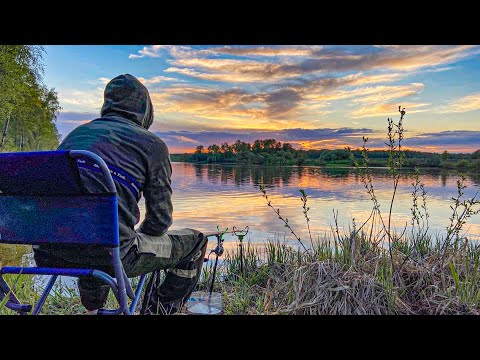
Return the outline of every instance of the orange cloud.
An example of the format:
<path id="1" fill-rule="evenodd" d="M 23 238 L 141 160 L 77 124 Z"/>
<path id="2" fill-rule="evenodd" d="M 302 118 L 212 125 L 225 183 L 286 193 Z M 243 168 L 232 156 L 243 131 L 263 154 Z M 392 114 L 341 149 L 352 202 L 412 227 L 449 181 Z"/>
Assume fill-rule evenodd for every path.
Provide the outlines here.
<path id="1" fill-rule="evenodd" d="M 397 105 L 395 104 L 383 103 L 381 104 L 375 104 L 367 106 L 361 107 L 351 112 L 351 116 L 354 118 L 373 117 L 382 116 L 391 117 L 398 114 L 393 110 Z M 413 103 L 408 102 L 406 103 L 398 104 L 406 108 L 408 114 L 424 112 L 429 111 L 429 109 L 418 109 L 432 104 L 427 103 Z"/>
<path id="2" fill-rule="evenodd" d="M 457 99 L 450 102 L 445 106 L 441 107 L 437 112 L 444 113 L 456 113 L 467 112 L 476 110 L 480 110 L 480 92 L 479 92 Z"/>
<path id="3" fill-rule="evenodd" d="M 237 55 L 242 56 L 284 56 L 288 57 L 293 56 L 308 56 L 313 55 L 313 52 L 321 49 L 321 46 L 290 46 L 272 46 L 266 47 L 262 46 L 242 47 L 234 47 L 226 46 L 222 48 L 218 48 L 212 49 L 213 52 L 221 54 Z"/>

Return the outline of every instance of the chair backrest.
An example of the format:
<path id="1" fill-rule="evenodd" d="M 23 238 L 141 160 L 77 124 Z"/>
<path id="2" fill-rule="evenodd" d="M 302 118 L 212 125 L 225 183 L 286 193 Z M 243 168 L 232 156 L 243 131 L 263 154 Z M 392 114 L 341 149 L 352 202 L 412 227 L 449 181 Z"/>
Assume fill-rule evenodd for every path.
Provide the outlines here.
<path id="1" fill-rule="evenodd" d="M 118 206 L 116 190 L 110 172 L 102 159 L 90 151 L 55 151 L 4 153 L 0 154 L 0 243 L 23 244 L 78 244 L 114 247 L 119 246 Z M 104 175 L 109 192 L 100 193 L 90 193 L 86 191 L 79 174 L 77 163 L 84 163 L 86 159 L 95 163 Z"/>

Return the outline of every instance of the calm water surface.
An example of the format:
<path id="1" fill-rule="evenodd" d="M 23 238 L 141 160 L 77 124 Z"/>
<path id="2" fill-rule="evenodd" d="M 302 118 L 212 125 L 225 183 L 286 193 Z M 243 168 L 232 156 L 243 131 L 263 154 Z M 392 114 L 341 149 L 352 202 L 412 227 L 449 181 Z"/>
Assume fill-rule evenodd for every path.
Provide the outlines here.
<path id="1" fill-rule="evenodd" d="M 200 165 L 184 163 L 173 163 L 174 221 L 172 228 L 191 227 L 206 231 L 215 230 L 217 225 L 222 228 L 235 226 L 241 228 L 247 225 L 251 228 L 251 241 L 263 241 L 276 235 L 289 237 L 283 224 L 268 206 L 259 189 L 259 184 L 265 184 L 272 203 L 289 222 L 296 233 L 302 238 L 308 238 L 305 219 L 303 215 L 299 189 L 304 189 L 308 195 L 310 226 L 313 233 L 319 235 L 331 231 L 331 227 L 334 223 L 333 210 L 338 210 L 338 225 L 346 230 L 355 218 L 356 224 L 367 219 L 372 209 L 372 203 L 356 170 L 351 168 L 287 167 L 276 168 L 217 165 Z M 431 171 L 422 170 L 420 177 L 426 188 L 430 227 L 432 231 L 444 231 L 449 222 L 451 197 L 456 196 L 459 174 L 440 170 Z M 397 192 L 392 217 L 397 228 L 402 228 L 411 221 L 412 191 L 412 179 L 405 176 L 400 182 Z M 388 213 L 393 187 L 387 169 L 372 169 L 376 194 L 383 212 Z M 466 181 L 465 195 L 472 197 L 479 189 L 480 175 L 469 175 Z M 480 237 L 480 215 L 470 219 L 465 228 L 472 239 Z M 142 215 L 144 212 L 144 202 L 141 206 Z"/>
<path id="2" fill-rule="evenodd" d="M 272 203 L 289 222 L 296 233 L 307 243 L 308 235 L 300 197 L 299 189 L 304 189 L 308 195 L 310 226 L 314 235 L 322 235 L 331 233 L 331 227 L 334 223 L 332 210 L 338 210 L 338 222 L 340 229 L 348 230 L 354 218 L 357 225 L 368 218 L 372 208 L 372 203 L 355 169 L 347 168 L 330 169 L 315 167 L 284 167 L 278 168 L 233 166 L 235 165 L 202 165 L 183 163 L 173 163 L 173 186 L 174 222 L 171 229 L 190 227 L 206 232 L 215 232 L 217 225 L 221 228 L 242 228 L 248 225 L 251 229 L 246 239 L 254 243 L 261 243 L 276 237 L 293 244 L 296 243 L 272 209 L 268 207 L 259 189 L 259 184 L 265 184 Z M 441 170 L 421 170 L 421 179 L 427 190 L 427 205 L 429 213 L 430 229 L 435 232 L 444 231 L 449 222 L 451 197 L 456 195 L 456 182 L 459 177 L 457 173 Z M 412 193 L 412 180 L 406 177 L 401 179 L 393 209 L 393 221 L 398 230 L 411 220 Z M 372 169 L 374 176 L 374 185 L 383 213 L 388 213 L 392 191 L 392 184 L 386 169 Z M 14 249 L 2 247 L 0 251 L 0 263 L 15 263 L 25 253 L 18 247 Z M 472 240 L 480 240 L 480 215 L 469 220 L 465 228 L 468 232 L 467 236 Z M 480 174 L 467 176 L 465 194 L 472 197 L 479 189 Z M 230 247 L 235 246 L 234 237 L 227 236 L 226 241 Z M 141 219 L 145 214 L 144 201 L 140 200 Z"/>

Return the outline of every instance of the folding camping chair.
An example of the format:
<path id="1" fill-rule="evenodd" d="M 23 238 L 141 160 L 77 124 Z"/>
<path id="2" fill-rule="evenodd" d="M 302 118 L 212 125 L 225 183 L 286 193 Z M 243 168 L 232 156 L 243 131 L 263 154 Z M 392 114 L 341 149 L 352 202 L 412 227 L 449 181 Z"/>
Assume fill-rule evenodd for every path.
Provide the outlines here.
<path id="1" fill-rule="evenodd" d="M 141 276 L 135 293 L 122 265 L 119 250 L 119 231 L 116 187 L 108 166 L 101 158 L 92 152 L 80 150 L 50 151 L 0 154 L 0 243 L 37 245 L 44 244 L 72 244 L 102 247 L 109 248 L 115 277 L 96 269 L 29 267 L 8 266 L 0 269 L 0 302 L 8 295 L 4 306 L 21 314 L 26 314 L 32 310 L 32 305 L 21 303 L 5 280 L 3 274 L 50 275 L 49 280 L 33 311 L 34 316 L 39 313 L 58 276 L 68 276 L 72 277 L 91 276 L 100 279 L 110 286 L 119 304 L 117 309 L 100 309 L 97 314 L 112 315 L 123 313 L 127 315 L 134 314 L 145 280 L 145 274 Z M 80 178 L 78 166 L 91 163 L 93 170 L 103 174 L 107 191 L 100 193 L 90 193 L 86 191 Z M 127 297 L 133 300 L 129 307 Z"/>

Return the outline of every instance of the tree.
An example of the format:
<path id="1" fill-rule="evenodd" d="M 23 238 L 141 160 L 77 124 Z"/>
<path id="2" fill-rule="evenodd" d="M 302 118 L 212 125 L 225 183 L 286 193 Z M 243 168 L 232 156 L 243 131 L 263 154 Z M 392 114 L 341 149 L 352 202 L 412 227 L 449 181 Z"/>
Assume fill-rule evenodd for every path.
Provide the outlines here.
<path id="1" fill-rule="evenodd" d="M 255 140 L 253 145 L 252 148 L 252 152 L 256 154 L 259 154 L 261 152 L 262 148 L 262 144 L 261 140 Z"/>
<path id="2" fill-rule="evenodd" d="M 264 140 L 261 140 L 262 146 L 264 151 L 270 153 L 272 153 L 275 148 L 276 142 L 276 140 L 274 139 L 268 139 Z"/>
<path id="3" fill-rule="evenodd" d="M 0 143 L 0 148 L 11 150 L 30 150 L 53 149 L 57 147 L 60 138 L 55 123 L 57 114 L 60 108 L 57 95 L 54 89 L 49 89 L 42 83 L 43 67 L 41 61 L 44 50 L 42 46 L 20 45 L 0 45 L 0 121 L 2 133 Z"/>
<path id="4" fill-rule="evenodd" d="M 225 142 L 221 144 L 221 149 L 224 156 L 224 158 L 228 160 L 228 159 L 232 158 L 233 153 L 232 150 L 232 146 L 231 146 L 226 142 Z"/>
<path id="5" fill-rule="evenodd" d="M 446 150 L 442 153 L 441 158 L 443 161 L 447 161 L 449 156 L 449 154 Z"/>
<path id="6" fill-rule="evenodd" d="M 207 149 L 212 155 L 213 153 L 213 161 L 216 162 L 217 160 L 217 156 L 220 150 L 220 147 L 218 145 L 214 144 L 212 145 L 210 145 Z"/>
<path id="7" fill-rule="evenodd" d="M 295 151 L 294 150 L 293 146 L 289 143 L 283 143 L 282 149 L 285 151 L 291 152 Z"/>

